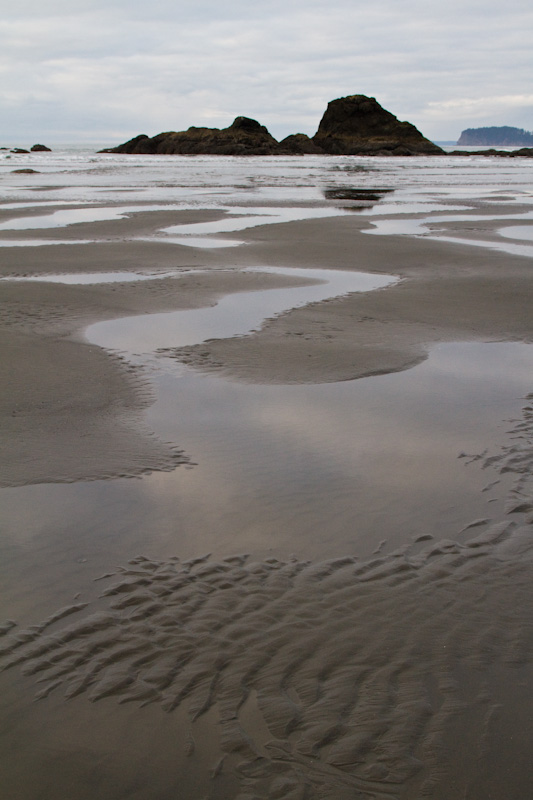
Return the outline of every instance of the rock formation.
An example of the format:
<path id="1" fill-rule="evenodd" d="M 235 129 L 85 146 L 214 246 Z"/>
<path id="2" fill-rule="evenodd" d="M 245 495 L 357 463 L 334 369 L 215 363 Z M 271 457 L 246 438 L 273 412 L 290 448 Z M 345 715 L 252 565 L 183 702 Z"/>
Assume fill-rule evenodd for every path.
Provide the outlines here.
<path id="1" fill-rule="evenodd" d="M 528 132 L 523 129 L 509 126 L 495 126 L 491 127 L 485 127 L 466 129 L 462 132 L 456 145 L 467 146 L 533 146 L 533 133 Z"/>
<path id="2" fill-rule="evenodd" d="M 102 152 L 145 154 L 206 154 L 229 155 L 272 155 L 282 151 L 280 145 L 270 134 L 266 128 L 253 119 L 240 116 L 227 128 L 223 129 L 199 127 L 190 127 L 187 131 L 162 133 L 150 138 L 145 135 L 138 136 L 122 145 Z"/>
<path id="3" fill-rule="evenodd" d="M 384 109 L 375 99 L 360 95 L 353 95 L 335 100 L 329 103 L 313 141 L 327 153 L 334 155 L 396 155 L 400 156 L 419 155 L 435 155 L 443 153 L 442 149 L 427 139 L 410 122 L 401 122 L 392 114 Z"/>
<path id="4" fill-rule="evenodd" d="M 299 133 L 288 136 L 280 142 L 280 146 L 289 153 L 298 155 L 305 154 L 313 154 L 324 155 L 324 150 L 315 143 L 313 139 L 302 133 Z"/>
<path id="5" fill-rule="evenodd" d="M 520 157 L 533 158 L 533 148 L 520 148 L 522 149 L 510 150 L 499 150 L 493 149 L 468 151 L 464 150 L 459 151 L 455 150 L 446 154 L 450 156 L 461 156 L 500 157 L 513 158 Z"/>
<path id="6" fill-rule="evenodd" d="M 42 144 L 36 144 L 31 147 L 31 152 L 51 152 L 50 148 Z"/>
<path id="7" fill-rule="evenodd" d="M 190 127 L 187 131 L 161 133 L 151 138 L 145 135 L 140 135 L 121 145 L 101 151 L 111 153 L 154 154 L 284 155 L 312 154 L 355 155 L 440 155 L 444 151 L 423 136 L 414 126 L 407 122 L 399 122 L 395 116 L 381 107 L 375 99 L 359 94 L 335 100 L 329 103 L 316 135 L 312 138 L 300 133 L 289 136 L 279 143 L 258 121 L 244 117 L 237 117 L 230 127 L 223 129 Z"/>

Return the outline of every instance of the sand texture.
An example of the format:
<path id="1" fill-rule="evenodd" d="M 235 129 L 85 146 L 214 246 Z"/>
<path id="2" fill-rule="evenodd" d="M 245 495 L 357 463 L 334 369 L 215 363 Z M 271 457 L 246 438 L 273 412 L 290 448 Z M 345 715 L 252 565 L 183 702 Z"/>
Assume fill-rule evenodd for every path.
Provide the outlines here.
<path id="1" fill-rule="evenodd" d="M 292 798 L 369 798 L 446 797 L 445 781 L 451 774 L 459 785 L 463 776 L 457 773 L 455 734 L 472 759 L 489 772 L 494 758 L 501 765 L 500 747 L 506 721 L 499 680 L 519 680 L 531 657 L 530 621 L 533 610 L 529 585 L 531 554 L 517 561 L 507 549 L 515 528 L 512 524 L 487 531 L 464 546 L 449 541 L 361 563 L 352 557 L 316 563 L 271 559 L 254 563 L 242 555 L 217 561 L 204 557 L 181 564 L 178 558 L 156 563 L 140 555 L 117 573 L 115 582 L 103 591 L 108 606 L 97 611 L 75 603 L 28 630 L 8 633 L 0 651 L 4 667 L 18 665 L 37 681 L 36 700 L 58 691 L 68 700 L 84 693 L 92 703 L 109 697 L 120 704 L 160 704 L 167 713 L 185 706 L 189 722 L 175 732 L 174 746 L 195 761 L 196 720 L 214 709 L 220 759 L 200 766 L 213 779 L 209 797 Z M 224 771 L 236 794 L 227 794 L 218 776 Z M 524 781 L 524 764 L 516 763 L 516 782 Z M 508 603 L 508 585 L 514 586 L 514 602 Z M 469 786 L 469 798 L 486 796 Z M 486 591 L 486 573 L 491 573 L 491 591 Z"/>
<path id="2" fill-rule="evenodd" d="M 71 286 L 35 282 L 1 283 L 0 338 L 2 349 L 2 388 L 0 394 L 0 415 L 4 455 L 0 468 L 0 485 L 7 486 L 123 476 L 136 476 L 155 470 L 169 470 L 189 460 L 177 445 L 158 440 L 143 422 L 142 411 L 154 400 L 149 381 L 141 368 L 128 365 L 119 355 L 108 353 L 82 340 L 81 331 L 89 322 L 123 316 L 212 305 L 222 293 L 302 283 L 287 277 L 217 270 L 210 273 L 185 272 L 181 277 L 105 285 Z M 47 261 L 48 250 L 42 247 L 41 270 L 53 271 L 54 255 Z"/>
<path id="3" fill-rule="evenodd" d="M 317 382 L 345 380 L 405 369 L 425 358 L 431 345 L 440 341 L 476 340 L 491 341 L 509 340 L 532 341 L 530 305 L 531 293 L 530 259 L 456 244 L 452 246 L 435 241 L 409 239 L 405 237 L 355 235 L 353 218 L 336 218 L 328 221 L 292 223 L 280 226 L 276 234 L 266 231 L 260 246 L 270 263 L 280 263 L 283 251 L 289 249 L 292 266 L 322 266 L 327 263 L 333 269 L 353 268 L 398 275 L 403 279 L 395 285 L 378 291 L 341 298 L 295 310 L 265 323 L 260 331 L 249 336 L 210 342 L 174 351 L 178 359 L 204 370 L 221 370 L 225 375 L 254 382 Z"/>
<path id="4" fill-rule="evenodd" d="M 0 482 L 5 528 L 0 544 L 8 600 L 0 618 L 0 757 L 6 764 L 2 787 L 11 800 L 343 800 L 523 800 L 533 793 L 530 764 L 532 655 L 533 396 L 524 373 L 533 336 L 531 257 L 501 250 L 497 214 L 506 213 L 507 225 L 518 225 L 529 208 L 494 196 L 491 203 L 468 200 L 470 219 L 437 226 L 430 236 L 376 235 L 369 218 L 356 212 L 216 233 L 229 247 L 203 248 L 165 241 L 158 233 L 165 226 L 217 221 L 224 211 L 164 209 L 129 213 L 118 219 L 8 231 L 1 224 L 13 217 L 49 214 L 51 208 L 0 209 L 1 278 L 134 270 L 151 273 L 149 280 L 84 285 L 0 280 L 1 432 Z M 129 352 L 90 344 L 84 333 L 92 323 L 129 318 L 151 322 L 149 314 L 212 308 L 224 298 L 305 284 L 301 277 L 246 270 L 268 267 L 361 271 L 396 277 L 396 282 L 376 290 L 333 297 L 272 316 L 247 334 Z M 501 390 L 502 355 L 486 357 L 446 353 L 431 374 L 431 352 L 465 343 L 496 343 L 510 354 L 509 397 Z"/>
<path id="5" fill-rule="evenodd" d="M 1 420 L 7 455 L 0 472 L 1 485 L 139 474 L 147 470 L 172 468 L 180 459 L 174 446 L 156 440 L 143 428 L 140 415 L 149 400 L 149 387 L 143 374 L 120 364 L 116 357 L 79 343 L 80 333 L 89 322 L 129 315 L 210 305 L 223 293 L 288 284 L 290 279 L 239 272 L 239 268 L 251 266 L 296 266 L 364 270 L 397 275 L 403 280 L 385 289 L 307 306 L 266 322 L 259 331 L 249 336 L 218 340 L 167 352 L 189 365 L 258 383 L 316 383 L 343 380 L 405 369 L 425 358 L 431 343 L 466 339 L 532 341 L 530 259 L 464 245 L 391 236 L 370 236 L 360 231 L 371 229 L 365 220 L 347 216 L 258 227 L 247 232 L 248 243 L 238 248 L 207 250 L 166 244 L 110 239 L 110 229 L 128 230 L 132 220 L 71 225 L 61 231 L 64 240 L 94 238 L 93 244 L 3 248 L 1 273 L 8 275 L 136 269 L 169 270 L 201 269 L 199 274 L 134 283 L 91 286 L 5 282 L 1 284 L 0 336 L 3 342 Z M 146 234 L 168 223 L 168 212 L 135 213 L 137 229 Z M 183 220 L 212 220 L 214 212 L 196 212 Z M 44 236 L 42 231 L 20 231 L 28 239 Z M 57 231 L 45 229 L 43 233 L 57 240 Z M 42 402 L 35 402 L 35 392 L 42 395 Z"/>
<path id="6" fill-rule="evenodd" d="M 219 559 L 207 555 L 181 561 L 177 556 L 158 561 L 142 555 L 96 578 L 100 596 L 60 608 L 39 623 L 22 630 L 10 619 L 0 626 L 0 671 L 23 671 L 36 700 L 75 703 L 80 699 L 142 709 L 155 704 L 174 721 L 160 742 L 157 727 L 149 733 L 155 745 L 193 781 L 192 787 L 180 778 L 185 797 L 268 799 L 272 798 L 392 799 L 506 796 L 518 799 L 529 792 L 528 710 L 518 701 L 531 680 L 532 546 L 533 395 L 529 395 L 521 417 L 512 421 L 507 442 L 497 453 L 461 453 L 460 458 L 511 479 L 506 500 L 507 520 L 493 525 L 489 519 L 475 519 L 465 528 L 463 540 L 435 540 L 428 532 L 391 553 L 361 560 L 352 555 L 319 561 L 269 557 L 258 561 L 243 553 Z M 106 766 L 95 786 L 114 781 Z M 76 711 L 77 719 L 88 719 L 85 704 Z M 513 758 L 513 779 L 508 776 L 508 758 Z M 100 796 L 117 796 L 107 787 Z M 137 796 L 152 796 L 145 788 Z M 75 796 L 86 797 L 79 786 Z"/>

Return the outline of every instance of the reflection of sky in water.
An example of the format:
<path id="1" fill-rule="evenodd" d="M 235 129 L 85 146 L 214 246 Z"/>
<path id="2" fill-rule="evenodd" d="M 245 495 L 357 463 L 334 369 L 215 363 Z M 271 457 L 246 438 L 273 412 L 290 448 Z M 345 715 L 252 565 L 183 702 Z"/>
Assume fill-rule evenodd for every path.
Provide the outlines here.
<path id="1" fill-rule="evenodd" d="M 515 239 L 519 239 L 533 241 L 533 225 L 528 226 L 511 226 L 503 228 L 499 230 L 499 234 L 502 236 L 511 238 Z"/>
<path id="2" fill-rule="evenodd" d="M 441 241 L 457 244 L 493 249 L 515 255 L 533 258 L 533 246 L 516 244 L 491 240 L 484 241 L 457 237 L 441 236 L 437 238 Z"/>
<path id="3" fill-rule="evenodd" d="M 484 240 L 468 238 L 469 229 L 462 229 L 463 237 L 446 235 L 452 231 L 455 222 L 466 222 L 470 223 L 481 222 L 489 223 L 493 221 L 508 220 L 533 220 L 533 211 L 529 212 L 503 215 L 477 214 L 449 214 L 419 219 L 382 219 L 372 220 L 373 228 L 362 232 L 369 234 L 378 235 L 402 235 L 431 238 L 435 240 L 495 249 L 518 255 L 533 256 L 533 248 L 526 245 L 514 244 L 496 239 L 492 240 Z M 494 230 L 494 234 L 516 239 L 533 239 L 533 226 L 509 226 Z M 491 231 L 473 227 L 474 231 L 491 235 Z M 433 228 L 440 223 L 442 228 Z"/>
<path id="4" fill-rule="evenodd" d="M 265 206 L 260 208 L 232 207 L 231 212 L 232 216 L 224 218 L 220 220 L 190 224 L 176 225 L 163 230 L 171 234 L 193 235 L 240 231 L 252 227 L 268 224 L 288 222 L 298 220 L 335 216 L 347 213 L 341 208 L 315 208 L 311 207 L 303 208 L 288 207 L 284 208 L 270 208 Z"/>
<path id="5" fill-rule="evenodd" d="M 524 395 L 532 389 L 533 347 L 520 344 L 445 344 L 434 348 L 428 361 L 406 372 L 355 381 L 323 385 L 261 386 L 235 383 L 216 376 L 205 376 L 183 367 L 156 377 L 157 400 L 149 411 L 149 423 L 163 439 L 180 444 L 198 466 L 134 479 L 2 490 L 6 538 L 2 547 L 14 549 L 29 541 L 37 559 L 42 536 L 53 554 L 39 569 L 42 581 L 58 562 L 68 587 L 70 578 L 84 570 L 87 579 L 140 552 L 153 557 L 176 554 L 185 557 L 211 551 L 219 555 L 246 551 L 322 558 L 349 554 L 369 555 L 384 538 L 388 551 L 422 534 L 454 539 L 462 528 L 476 518 L 501 516 L 505 492 L 498 486 L 486 494 L 480 490 L 499 475 L 457 458 L 462 451 L 477 453 L 505 442 L 506 419 L 520 414 Z"/>
<path id="6" fill-rule="evenodd" d="M 389 538 L 393 546 L 423 533 L 454 538 L 473 518 L 492 515 L 493 507 L 480 489 L 495 476 L 466 468 L 457 457 L 461 451 L 480 452 L 504 434 L 502 422 L 513 406 L 518 413 L 524 392 L 530 389 L 533 349 L 522 345 L 446 345 L 436 349 L 430 361 L 408 372 L 359 381 L 317 386 L 243 386 L 183 371 L 181 377 L 161 379 L 159 400 L 150 412 L 150 419 L 162 436 L 180 441 L 200 464 L 186 479 L 187 489 L 180 492 L 172 475 L 154 475 L 143 487 L 156 503 L 176 503 L 175 491 L 200 531 L 208 517 L 216 538 L 204 547 L 217 546 L 216 537 L 235 536 L 236 548 L 277 546 L 324 555 L 372 550 L 382 538 Z"/>
<path id="7" fill-rule="evenodd" d="M 35 210 L 52 206 L 52 207 L 58 205 L 59 201 L 55 200 L 49 201 L 41 200 L 37 203 L 34 198 L 32 203 L 24 202 L 24 201 L 9 203 L 0 203 L 0 211 L 11 210 L 24 210 L 28 208 L 35 208 Z M 66 201 L 61 201 L 61 205 L 75 205 L 79 202 L 75 200 Z"/>
<path id="8" fill-rule="evenodd" d="M 0 230 L 27 230 L 56 228 L 81 223 L 89 223 L 101 221 L 118 220 L 127 214 L 150 211 L 169 210 L 168 206 L 135 206 L 131 207 L 115 208 L 111 207 L 97 208 L 65 209 L 54 212 L 52 214 L 17 218 L 0 223 Z"/>
<path id="9" fill-rule="evenodd" d="M 179 244 L 200 247 L 224 247 L 242 243 L 238 242 L 233 243 L 229 240 L 209 239 L 210 234 L 241 231 L 254 227 L 263 225 L 337 216 L 348 213 L 345 209 L 337 207 L 299 207 L 266 207 L 233 207 L 229 210 L 232 215 L 219 220 L 189 224 L 182 224 L 169 227 L 162 230 L 162 234 L 170 234 L 172 239 L 163 238 L 163 241 L 172 241 Z M 243 216 L 232 216 L 238 214 Z"/>
<path id="10" fill-rule="evenodd" d="M 170 241 L 181 244 L 199 247 L 223 247 L 243 243 L 229 240 L 208 238 L 213 234 L 242 231 L 263 225 L 322 218 L 345 215 L 354 210 L 363 215 L 409 214 L 445 210 L 454 210 L 454 207 L 430 202 L 409 202 L 403 199 L 396 202 L 387 202 L 379 201 L 372 207 L 359 207 L 348 202 L 336 200 L 344 205 L 315 207 L 255 207 L 235 206 L 226 208 L 232 215 L 214 221 L 175 225 L 161 230 L 162 234 L 174 234 L 172 238 L 165 236 L 164 241 Z M 457 210 L 465 210 L 462 205 Z M 202 239 L 197 235 L 202 235 L 207 238 Z M 232 216 L 239 214 L 243 216 Z"/>
<path id="11" fill-rule="evenodd" d="M 199 237 L 190 235 L 184 236 L 165 236 L 163 237 L 142 237 L 141 240 L 151 242 L 162 242 L 166 244 L 175 244 L 206 249 L 217 248 L 237 247 L 245 243 L 241 240 L 214 238 L 205 236 Z"/>
<path id="12" fill-rule="evenodd" d="M 28 239 L 20 240 L 0 239 L 0 247 L 34 247 L 47 246 L 70 245 L 75 245 L 94 244 L 93 240 L 50 240 Z"/>
<path id="13" fill-rule="evenodd" d="M 131 282 L 157 279 L 161 279 L 178 275 L 178 271 L 164 271 L 159 272 L 146 273 L 132 272 L 112 272 L 67 274 L 47 275 L 40 274 L 40 275 L 17 277 L 0 277 L 0 281 L 4 281 L 25 282 L 30 281 L 34 282 L 57 283 L 71 285 L 83 285 L 122 282 Z"/>
<path id="14" fill-rule="evenodd" d="M 131 480 L 95 481 L 1 490 L 3 538 L 0 542 L 0 558 L 14 597 L 39 605 L 35 619 L 42 619 L 44 601 L 55 612 L 59 591 L 65 604 L 95 576 L 141 552 L 154 557 L 176 554 L 185 557 L 211 550 L 223 556 L 235 551 L 296 552 L 301 558 L 370 553 L 382 539 L 389 539 L 389 548 L 423 533 L 452 539 L 471 519 L 501 514 L 504 491 L 480 492 L 496 475 L 456 459 L 461 450 L 479 452 L 505 441 L 505 419 L 519 414 L 526 393 L 532 390 L 533 347 L 517 344 L 453 344 L 434 348 L 428 361 L 406 372 L 350 382 L 313 386 L 259 386 L 240 384 L 201 374 L 163 358 L 168 370 L 157 373 L 158 399 L 148 412 L 150 424 L 162 438 L 182 446 L 198 466 Z M 333 187 L 394 188 L 395 192 L 372 208 L 357 212 L 367 219 L 390 214 L 448 212 L 470 202 L 531 203 L 531 163 L 521 159 L 328 157 L 264 158 L 110 156 L 84 152 L 19 155 L 0 161 L 2 180 L 0 210 L 74 203 L 118 204 L 101 219 L 111 219 L 129 203 L 174 204 L 175 209 L 212 208 L 268 213 L 286 203 L 330 207 L 322 192 Z M 278 290 L 237 294 L 227 301 L 238 307 Z M 36 246 L 75 242 L 2 240 L 0 246 Z M 14 175 L 11 169 L 29 166 L 41 170 L 40 174 Z M 18 588 L 32 574 L 32 592 Z M 411 223 L 404 218 L 394 232 L 403 232 Z M 203 338 L 211 332 L 202 326 L 193 336 Z M 508 241 L 508 247 L 528 247 Z"/>
<path id="15" fill-rule="evenodd" d="M 403 215 L 425 213 L 432 213 L 438 211 L 465 211 L 465 205 L 457 206 L 434 202 L 429 198 L 425 201 L 415 199 L 411 200 L 407 197 L 399 197 L 396 201 L 392 201 L 390 198 L 370 208 L 361 210 L 361 215 L 366 216 L 378 217 L 389 215 Z M 381 221 L 378 221 L 375 225 L 381 225 Z"/>
<path id="16" fill-rule="evenodd" d="M 175 226 L 155 236 L 151 240 L 197 247 L 229 247 L 239 245 L 242 240 L 216 238 L 216 234 L 225 231 L 231 233 L 257 225 L 345 213 L 358 206 L 339 200 L 327 200 L 324 194 L 333 190 L 374 191 L 380 187 L 395 190 L 371 207 L 359 207 L 357 213 L 371 219 L 388 215 L 459 211 L 474 202 L 532 203 L 530 164 L 524 159 L 429 157 L 400 158 L 358 157 L 261 157 L 243 158 L 216 156 L 129 156 L 98 154 L 83 148 L 70 147 L 53 153 L 9 155 L 9 159 L 0 160 L 3 178 L 0 209 L 35 207 L 41 198 L 43 203 L 116 204 L 112 208 L 61 209 L 54 213 L 0 223 L 0 230 L 28 230 L 115 219 L 123 214 L 159 208 L 178 211 L 207 209 L 243 215 L 240 220 L 226 216 L 218 223 L 206 223 L 205 227 Z M 4 170 L 28 166 L 38 167 L 42 173 L 20 176 Z M 0 246 L 32 246 L 35 242 L 4 241 Z M 139 202 L 139 206 L 123 206 L 126 195 L 129 202 Z M 57 243 L 40 241 L 34 245 Z M 392 232 L 393 226 L 380 230 Z M 289 208 L 289 203 L 302 209 Z"/>
<path id="17" fill-rule="evenodd" d="M 251 271 L 292 276 L 306 281 L 313 280 L 324 281 L 315 285 L 228 294 L 220 298 L 216 306 L 206 308 L 131 317 L 94 324 L 87 329 L 86 336 L 92 343 L 122 351 L 135 352 L 147 352 L 166 347 L 175 347 L 199 343 L 209 338 L 218 338 L 245 334 L 261 324 L 265 318 L 270 317 L 292 308 L 354 291 L 367 291 L 387 285 L 396 279 L 389 276 L 336 270 L 265 268 L 257 268 Z"/>

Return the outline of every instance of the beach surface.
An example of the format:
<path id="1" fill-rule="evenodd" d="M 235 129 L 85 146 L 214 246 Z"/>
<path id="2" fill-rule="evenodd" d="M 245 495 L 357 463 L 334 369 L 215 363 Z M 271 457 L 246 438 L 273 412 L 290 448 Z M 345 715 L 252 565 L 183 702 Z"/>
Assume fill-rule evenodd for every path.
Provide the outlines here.
<path id="1" fill-rule="evenodd" d="M 5 281 L 0 288 L 2 295 L 1 327 L 4 379 L 0 409 L 7 455 L 0 469 L 0 481 L 4 485 L 142 474 L 150 469 L 172 469 L 180 460 L 180 452 L 151 436 L 142 423 L 142 412 L 150 402 L 150 386 L 141 369 L 134 370 L 118 358 L 82 341 L 85 326 L 99 320 L 212 305 L 224 294 L 291 285 L 291 278 L 244 272 L 245 267 L 301 267 L 395 274 L 401 281 L 380 291 L 331 299 L 280 315 L 247 337 L 233 337 L 168 351 L 179 360 L 203 370 L 218 370 L 233 378 L 261 383 L 316 383 L 342 381 L 406 369 L 423 360 L 434 343 L 448 341 L 531 341 L 531 259 L 465 245 L 396 236 L 368 236 L 369 221 L 348 216 L 256 227 L 248 232 L 246 245 L 213 251 L 168 244 L 97 240 L 109 232 L 98 224 L 70 225 L 70 236 L 95 240 L 89 244 L 7 248 L 2 251 L 2 276 L 121 271 L 126 270 L 176 271 L 176 276 L 124 283 L 76 285 Z M 166 224 L 167 213 L 140 213 L 134 215 L 137 228 L 154 233 Z"/>
<path id="2" fill-rule="evenodd" d="M 240 800 L 346 798 L 523 799 L 532 789 L 528 742 L 531 736 L 533 524 L 532 263 L 525 222 L 531 213 L 530 191 L 463 199 L 450 192 L 432 213 L 393 207 L 376 220 L 371 203 L 343 198 L 322 217 L 312 201 L 308 218 L 294 219 L 295 198 L 283 201 L 285 217 L 239 230 L 243 203 L 232 214 L 212 207 L 151 209 L 136 198 L 114 218 L 103 218 L 114 203 L 38 202 L 54 193 L 52 183 L 33 203 L 0 205 L 1 466 L 5 608 L 0 625 L 0 662 L 3 691 L 0 743 L 7 795 L 18 800 L 153 798 Z M 288 306 L 245 333 L 154 346 L 100 344 L 113 320 L 147 332 L 163 313 L 193 314 L 232 297 L 236 307 L 275 290 L 296 291 L 320 282 L 323 269 L 387 276 L 387 286 Z M 161 236 L 171 225 L 179 227 L 217 238 L 217 247 Z M 88 220 L 41 227 L 32 217 L 85 210 Z M 500 229 L 515 226 L 522 237 L 507 243 Z M 426 226 L 410 236 L 409 223 Z"/>

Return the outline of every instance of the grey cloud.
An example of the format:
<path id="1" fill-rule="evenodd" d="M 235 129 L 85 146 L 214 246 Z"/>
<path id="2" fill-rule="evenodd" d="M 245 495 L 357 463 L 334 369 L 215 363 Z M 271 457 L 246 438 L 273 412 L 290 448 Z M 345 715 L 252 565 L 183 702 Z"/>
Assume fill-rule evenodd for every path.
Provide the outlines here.
<path id="1" fill-rule="evenodd" d="M 372 4 L 351 0 L 333 0 L 326 8 L 321 0 L 274 0 L 266 6 L 235 0 L 228 3 L 157 0 L 148 4 L 123 1 L 78 0 L 74 9 L 71 0 L 51 0 L 47 4 L 18 0 L 0 19 L 0 106 L 5 136 L 50 135 L 57 137 L 58 119 L 69 120 L 69 129 L 108 145 L 140 132 L 151 133 L 195 124 L 226 126 L 238 113 L 254 116 L 280 137 L 297 130 L 313 134 L 328 100 L 354 92 L 370 94 L 402 119 L 409 119 L 431 138 L 455 138 L 465 126 L 509 123 L 532 129 L 529 78 L 533 59 L 529 39 L 533 14 L 523 0 L 512 0 L 504 6 L 494 2 L 455 2 L 428 6 L 427 2 L 379 0 Z"/>

